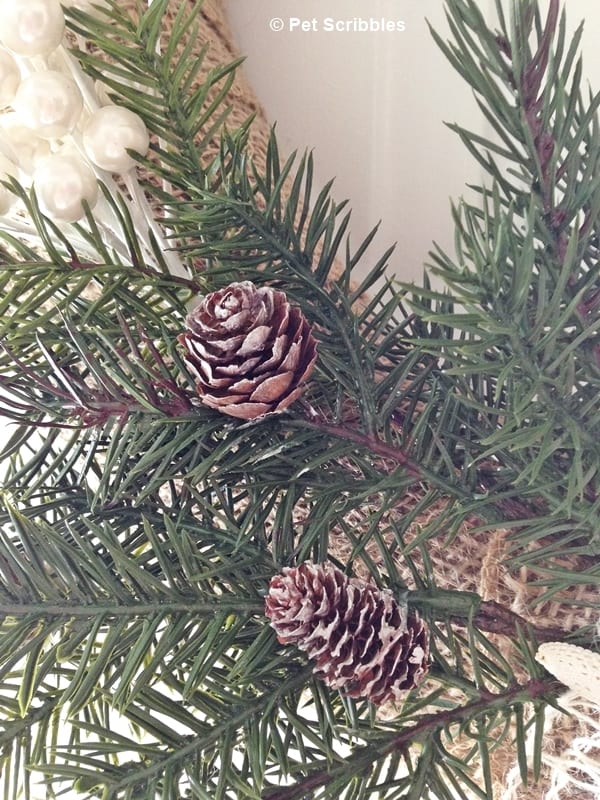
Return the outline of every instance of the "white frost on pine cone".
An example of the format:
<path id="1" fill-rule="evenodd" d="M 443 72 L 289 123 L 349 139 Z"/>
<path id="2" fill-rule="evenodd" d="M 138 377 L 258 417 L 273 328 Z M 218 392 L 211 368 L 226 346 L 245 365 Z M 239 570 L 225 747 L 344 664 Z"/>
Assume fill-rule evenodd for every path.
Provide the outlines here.
<path id="1" fill-rule="evenodd" d="M 408 691 L 416 687 L 428 670 L 428 630 L 414 609 L 410 611 L 396 601 L 391 591 L 346 575 L 331 562 L 317 564 L 307 561 L 295 567 L 284 567 L 281 573 L 272 577 L 265 603 L 265 610 L 281 644 L 294 644 L 315 662 L 314 674 L 333 689 L 341 690 L 348 697 L 368 699 L 376 705 L 403 700 Z"/>

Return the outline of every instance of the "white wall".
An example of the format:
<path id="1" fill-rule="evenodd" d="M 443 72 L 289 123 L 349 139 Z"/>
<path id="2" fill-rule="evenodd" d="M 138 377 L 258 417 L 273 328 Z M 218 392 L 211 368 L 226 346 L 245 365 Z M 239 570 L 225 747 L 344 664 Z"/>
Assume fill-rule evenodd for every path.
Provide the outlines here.
<path id="1" fill-rule="evenodd" d="M 442 0 L 224 0 L 239 49 L 247 58 L 244 68 L 271 121 L 276 121 L 280 140 L 288 149 L 314 148 L 319 183 L 335 176 L 334 196 L 339 200 L 348 198 L 353 209 L 352 240 L 357 244 L 381 218 L 381 232 L 373 248 L 373 260 L 393 241 L 398 243 L 391 265 L 401 279 L 421 281 L 422 267 L 433 240 L 451 249 L 453 232 L 449 201 L 465 192 L 465 185 L 479 178 L 479 171 L 458 140 L 442 123 L 455 121 L 474 130 L 483 130 L 483 123 L 470 91 L 445 61 L 428 32 L 425 16 L 440 33 L 447 30 Z M 587 16 L 584 50 L 585 74 L 600 91 L 600 49 L 597 44 L 600 27 L 600 4 L 586 0 L 567 0 L 570 28 Z M 323 31 L 325 17 L 341 20 L 372 17 L 405 22 L 405 31 L 384 33 Z M 302 18 L 309 30 L 289 29 L 292 17 Z M 493 0 L 483 0 L 477 5 L 492 18 Z M 283 31 L 271 30 L 270 19 L 283 20 Z"/>

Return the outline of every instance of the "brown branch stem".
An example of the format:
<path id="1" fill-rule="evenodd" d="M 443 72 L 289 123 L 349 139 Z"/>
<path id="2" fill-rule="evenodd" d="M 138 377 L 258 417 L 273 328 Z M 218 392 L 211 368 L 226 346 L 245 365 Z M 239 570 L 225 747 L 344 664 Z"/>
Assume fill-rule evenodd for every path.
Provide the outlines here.
<path id="1" fill-rule="evenodd" d="M 562 640 L 565 636 L 565 630 L 551 627 L 543 628 L 532 624 L 515 612 L 494 601 L 483 601 L 473 619 L 473 624 L 480 630 L 487 632 L 506 636 L 513 639 L 517 638 L 519 630 L 530 629 L 534 634 L 537 641 L 544 642 Z M 465 624 L 464 620 L 452 618 L 453 622 L 457 624 Z"/>
<path id="2" fill-rule="evenodd" d="M 134 263 L 130 268 L 135 272 L 153 279 L 162 278 L 170 283 L 174 283 L 187 288 L 196 294 L 203 291 L 204 287 L 195 280 L 176 275 L 170 273 L 166 274 L 151 268 L 143 266 L 138 263 Z M 74 270 L 96 270 L 109 265 L 85 261 L 81 261 L 74 253 L 71 253 L 71 260 L 69 266 Z"/>
<path id="3" fill-rule="evenodd" d="M 461 626 L 472 624 L 483 632 L 506 636 L 514 640 L 518 638 L 520 631 L 530 631 L 538 642 L 562 640 L 568 631 L 557 627 L 539 627 L 505 606 L 495 601 L 484 601 L 475 592 L 441 589 L 434 590 L 416 590 L 407 592 L 407 600 L 425 610 L 435 619 L 448 620 L 453 624 Z"/>
<path id="4" fill-rule="evenodd" d="M 404 467 L 409 475 L 419 480 L 423 480 L 425 476 L 423 469 L 399 448 L 389 444 L 375 437 L 367 435 L 346 426 L 322 422 L 308 422 L 308 426 L 328 435 L 357 444 L 375 454 L 392 461 Z"/>

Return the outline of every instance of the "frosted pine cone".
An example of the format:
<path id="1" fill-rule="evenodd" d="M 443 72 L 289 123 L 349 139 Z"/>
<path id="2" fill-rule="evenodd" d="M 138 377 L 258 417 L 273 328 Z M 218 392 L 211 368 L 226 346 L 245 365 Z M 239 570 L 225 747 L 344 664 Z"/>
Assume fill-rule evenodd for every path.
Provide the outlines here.
<path id="1" fill-rule="evenodd" d="M 326 684 L 350 697 L 364 697 L 378 705 L 401 698 L 403 692 L 416 686 L 428 669 L 428 635 L 426 627 L 414 610 L 408 614 L 400 607 L 389 590 L 380 590 L 374 586 L 346 576 L 329 561 L 319 565 L 308 561 L 295 568 L 284 568 L 282 573 L 272 577 L 265 604 L 266 612 L 281 644 L 296 644 L 316 663 L 314 671 Z"/>
<path id="2" fill-rule="evenodd" d="M 299 308 L 290 306 L 284 293 L 269 287 L 259 288 L 249 281 L 243 281 L 206 295 L 186 320 L 188 331 L 177 338 L 185 349 L 185 358 L 197 381 L 196 385 L 202 403 L 231 416 L 249 420 L 286 409 L 304 390 L 304 383 L 312 372 L 316 358 L 316 344 L 309 325 Z"/>

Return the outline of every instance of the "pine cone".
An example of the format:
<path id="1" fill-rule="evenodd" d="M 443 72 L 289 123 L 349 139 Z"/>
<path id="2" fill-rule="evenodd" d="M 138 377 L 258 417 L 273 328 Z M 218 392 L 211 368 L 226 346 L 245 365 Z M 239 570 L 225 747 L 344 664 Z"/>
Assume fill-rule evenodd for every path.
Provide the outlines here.
<path id="1" fill-rule="evenodd" d="M 177 338 L 186 350 L 184 356 L 197 381 L 196 386 L 202 403 L 231 416 L 248 420 L 286 409 L 304 390 L 304 383 L 312 372 L 316 358 L 316 344 L 308 323 L 299 308 L 290 306 L 284 293 L 269 287 L 257 287 L 249 281 L 243 281 L 206 295 L 186 320 L 188 331 Z"/>
<path id="2" fill-rule="evenodd" d="M 329 561 L 319 565 L 308 561 L 295 568 L 284 568 L 282 573 L 272 578 L 265 604 L 266 612 L 281 644 L 297 644 L 316 664 L 314 671 L 327 685 L 340 690 L 348 697 L 364 697 L 378 705 L 401 698 L 403 692 L 416 686 L 428 669 L 428 632 L 423 622 L 414 610 L 407 614 L 398 604 L 391 592 L 346 576 Z"/>

